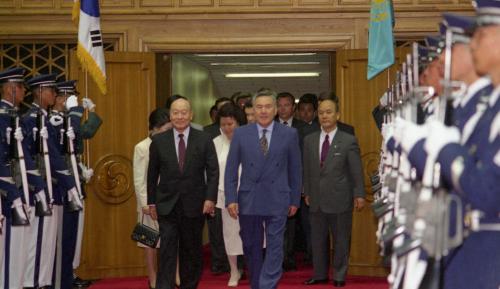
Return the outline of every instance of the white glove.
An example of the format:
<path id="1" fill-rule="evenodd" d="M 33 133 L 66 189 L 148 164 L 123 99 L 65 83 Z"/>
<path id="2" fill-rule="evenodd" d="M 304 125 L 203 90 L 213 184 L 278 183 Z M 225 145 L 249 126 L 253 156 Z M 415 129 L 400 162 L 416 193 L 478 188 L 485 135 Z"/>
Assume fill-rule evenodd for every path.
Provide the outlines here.
<path id="1" fill-rule="evenodd" d="M 11 133 L 12 129 L 11 127 L 7 127 L 6 130 L 6 141 L 9 146 L 11 142 L 10 137 L 11 139 Z"/>
<path id="2" fill-rule="evenodd" d="M 88 183 L 92 177 L 94 173 L 93 169 L 91 168 L 87 168 L 83 163 L 79 163 L 79 167 L 81 168 L 82 172 L 82 176 L 86 183 Z"/>
<path id="3" fill-rule="evenodd" d="M 96 105 L 95 106 L 94 102 L 89 98 L 86 97 L 82 99 L 82 105 L 85 109 L 92 110 L 94 109 Z"/>
<path id="4" fill-rule="evenodd" d="M 379 100 L 380 106 L 385 107 L 387 106 L 388 102 L 388 95 L 386 91 L 381 97 Z"/>
<path id="5" fill-rule="evenodd" d="M 401 141 L 401 145 L 404 152 L 409 153 L 413 148 L 416 143 L 427 136 L 429 131 L 427 127 L 428 126 L 413 124 L 415 123 L 408 122 L 403 132 Z"/>
<path id="6" fill-rule="evenodd" d="M 383 138 L 386 146 L 390 138 L 393 137 L 394 133 L 394 124 L 392 123 L 387 123 L 389 124 L 384 124 L 382 132 L 383 134 Z"/>
<path id="7" fill-rule="evenodd" d="M 40 136 L 45 139 L 48 139 L 48 131 L 46 127 L 43 127 L 40 131 Z"/>
<path id="8" fill-rule="evenodd" d="M 33 133 L 33 140 L 36 141 L 38 129 L 37 127 L 33 127 L 32 131 Z"/>
<path id="9" fill-rule="evenodd" d="M 395 139 L 399 144 L 402 140 L 403 134 L 405 130 L 405 128 L 409 125 L 409 121 L 406 120 L 399 117 L 397 117 L 394 121 L 394 137 Z"/>
<path id="10" fill-rule="evenodd" d="M 23 130 L 19 127 L 15 130 L 14 134 L 14 138 L 18 141 L 22 141 L 24 138 L 22 131 Z"/>
<path id="11" fill-rule="evenodd" d="M 67 110 L 69 110 L 74 107 L 78 106 L 78 100 L 76 96 L 75 95 L 71 95 L 71 96 L 67 98 L 66 103 L 65 105 Z"/>
<path id="12" fill-rule="evenodd" d="M 69 140 L 73 141 L 75 138 L 76 137 L 75 134 L 73 127 L 69 127 L 66 133 L 66 134 L 69 139 Z"/>
<path id="13" fill-rule="evenodd" d="M 443 123 L 436 121 L 431 121 L 428 125 L 428 129 L 429 133 L 426 141 L 424 147 L 428 154 L 431 155 L 437 156 L 444 146 L 451 143 L 458 143 L 460 140 L 460 134 L 459 130 L 455 127 L 446 127 Z"/>
<path id="14" fill-rule="evenodd" d="M 49 120 L 52 125 L 54 126 L 58 126 L 62 124 L 63 124 L 64 120 L 62 116 L 58 115 L 52 115 Z"/>

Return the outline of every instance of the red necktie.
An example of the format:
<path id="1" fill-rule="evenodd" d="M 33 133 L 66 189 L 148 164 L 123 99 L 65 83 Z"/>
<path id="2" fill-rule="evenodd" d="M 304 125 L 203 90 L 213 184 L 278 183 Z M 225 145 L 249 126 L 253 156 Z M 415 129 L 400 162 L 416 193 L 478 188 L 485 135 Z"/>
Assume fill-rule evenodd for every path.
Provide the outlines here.
<path id="1" fill-rule="evenodd" d="M 181 172 L 183 171 L 185 159 L 186 149 L 186 147 L 183 134 L 179 134 L 178 137 L 179 135 L 178 151 L 178 156 L 179 168 Z"/>
<path id="2" fill-rule="evenodd" d="M 329 141 L 329 137 L 328 133 L 325 137 L 325 138 L 322 145 L 320 161 L 320 166 L 323 167 L 324 161 L 325 161 L 328 154 L 329 149 L 330 145 Z"/>

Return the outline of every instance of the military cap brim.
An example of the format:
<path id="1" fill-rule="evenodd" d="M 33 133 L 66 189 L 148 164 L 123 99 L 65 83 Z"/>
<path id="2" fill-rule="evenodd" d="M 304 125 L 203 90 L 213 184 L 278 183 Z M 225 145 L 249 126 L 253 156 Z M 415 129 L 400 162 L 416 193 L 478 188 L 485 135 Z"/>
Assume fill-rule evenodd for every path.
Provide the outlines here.
<path id="1" fill-rule="evenodd" d="M 13 82 L 24 82 L 24 78 L 26 73 L 26 69 L 18 67 L 14 67 L 16 68 L 11 68 L 0 72 L 0 83 Z"/>
<path id="2" fill-rule="evenodd" d="M 31 89 L 34 89 L 40 87 L 56 87 L 56 81 L 57 75 L 55 74 L 42 74 L 32 78 L 26 82 L 27 86 Z"/>

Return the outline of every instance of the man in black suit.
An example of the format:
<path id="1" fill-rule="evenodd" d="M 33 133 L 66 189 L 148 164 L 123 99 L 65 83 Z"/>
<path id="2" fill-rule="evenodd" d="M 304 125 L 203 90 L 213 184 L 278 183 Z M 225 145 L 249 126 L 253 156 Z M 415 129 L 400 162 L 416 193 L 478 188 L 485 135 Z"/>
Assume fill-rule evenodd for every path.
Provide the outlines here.
<path id="1" fill-rule="evenodd" d="M 159 221 L 161 243 L 158 266 L 158 275 L 156 289 L 173 289 L 175 285 L 175 279 L 177 256 L 179 255 L 181 288 L 186 289 L 196 289 L 202 272 L 202 231 L 204 223 L 204 214 L 214 214 L 214 206 L 217 196 L 219 174 L 218 161 L 214 145 L 209 135 L 189 126 L 193 115 L 190 103 L 186 98 L 182 97 L 173 102 L 170 109 L 170 116 L 173 129 L 154 136 L 150 148 L 150 154 L 148 170 L 148 203 L 152 217 Z"/>
<path id="2" fill-rule="evenodd" d="M 303 121 L 299 119 L 294 117 L 295 107 L 296 109 L 295 101 L 295 97 L 291 93 L 287 92 L 282 92 L 277 95 L 277 106 L 278 110 L 276 115 L 275 120 L 283 124 L 296 129 L 299 135 L 299 143 L 302 148 L 302 143 L 304 135 L 303 136 L 303 131 L 307 124 Z"/>
<path id="3" fill-rule="evenodd" d="M 277 95 L 277 105 L 278 111 L 275 120 L 285 125 L 296 129 L 299 137 L 299 143 L 301 150 L 303 145 L 304 130 L 307 124 L 301 120 L 298 119 L 293 116 L 295 109 L 295 98 L 290 92 L 282 92 Z M 284 254 L 283 269 L 286 271 L 296 270 L 295 251 L 296 228 L 299 214 L 295 214 L 294 216 L 288 217 L 284 237 Z"/>

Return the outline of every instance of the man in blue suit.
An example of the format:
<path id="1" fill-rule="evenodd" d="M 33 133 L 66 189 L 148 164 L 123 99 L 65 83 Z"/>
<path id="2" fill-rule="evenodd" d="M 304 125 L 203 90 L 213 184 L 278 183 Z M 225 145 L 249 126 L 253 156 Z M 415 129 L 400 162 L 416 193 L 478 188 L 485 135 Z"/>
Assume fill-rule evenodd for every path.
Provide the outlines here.
<path id="1" fill-rule="evenodd" d="M 261 90 L 252 99 L 256 118 L 256 123 L 243 126 L 235 130 L 228 157 L 225 173 L 225 189 L 226 205 L 231 216 L 239 219 L 244 252 L 249 269 L 251 289 L 275 289 L 282 274 L 283 250 L 283 238 L 287 217 L 295 215 L 300 203 L 300 194 L 302 175 L 299 140 L 297 131 L 274 121 L 277 110 L 276 101 L 276 93 L 269 90 Z M 264 241 L 264 233 L 266 240 L 266 255 L 263 259 L 262 249 Z M 241 177 L 237 174 L 241 164 Z"/>

